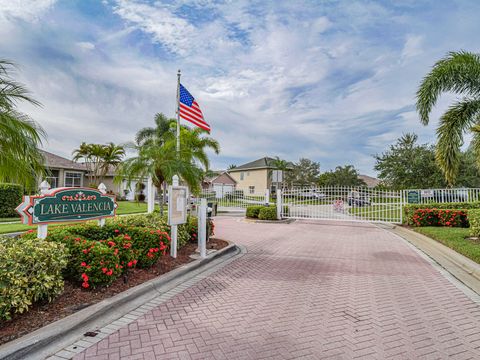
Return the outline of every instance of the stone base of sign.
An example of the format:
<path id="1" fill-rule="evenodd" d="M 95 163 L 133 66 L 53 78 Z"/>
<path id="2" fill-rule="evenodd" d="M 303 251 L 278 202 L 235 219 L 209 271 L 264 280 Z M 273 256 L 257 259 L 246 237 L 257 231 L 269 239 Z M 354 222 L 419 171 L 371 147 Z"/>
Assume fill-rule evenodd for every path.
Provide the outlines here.
<path id="1" fill-rule="evenodd" d="M 382 226 L 391 232 L 403 238 L 422 251 L 452 275 L 459 280 L 465 285 L 476 293 L 480 295 L 480 265 L 461 254 L 460 254 L 439 242 L 405 227 L 399 226 Z"/>
<path id="2" fill-rule="evenodd" d="M 208 255 L 206 258 L 195 260 L 159 277 L 127 290 L 117 295 L 90 306 L 58 321 L 52 323 L 20 338 L 0 346 L 0 353 L 3 359 L 44 359 L 55 354 L 57 358 L 71 358 L 78 350 L 83 349 L 81 345 L 69 345 L 76 342 L 97 342 L 112 332 L 115 322 L 123 323 L 129 319 L 135 319 L 135 314 L 139 316 L 149 309 L 162 298 L 171 293 L 175 294 L 183 290 L 186 282 L 198 282 L 213 271 L 245 253 L 242 248 L 230 243 L 227 247 Z M 88 332 L 96 333 L 96 336 L 90 337 L 82 336 Z"/>

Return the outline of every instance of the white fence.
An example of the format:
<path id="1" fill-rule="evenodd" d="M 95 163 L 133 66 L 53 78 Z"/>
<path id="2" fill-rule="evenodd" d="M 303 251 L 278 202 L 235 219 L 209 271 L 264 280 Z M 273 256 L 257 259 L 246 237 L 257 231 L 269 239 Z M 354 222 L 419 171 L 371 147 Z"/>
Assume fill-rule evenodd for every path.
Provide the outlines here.
<path id="1" fill-rule="evenodd" d="M 279 200 L 279 206 L 281 206 L 281 214 L 283 218 L 311 219 L 318 219 L 352 221 L 367 221 L 397 223 L 402 223 L 402 191 L 379 190 L 361 187 L 320 187 L 318 188 L 301 188 L 285 190 L 281 192 L 281 203 Z"/>
<path id="2" fill-rule="evenodd" d="M 217 187 L 211 190 L 203 190 L 194 201 L 195 204 L 199 198 L 206 198 L 208 202 L 216 203 L 218 212 L 234 211 L 244 211 L 249 205 L 264 205 L 277 206 L 279 215 L 283 218 L 312 219 L 397 223 L 401 223 L 403 219 L 403 205 L 408 204 L 427 204 L 451 202 L 471 202 L 480 201 L 480 188 L 442 189 L 383 190 L 364 187 L 349 187 L 334 186 L 330 187 L 310 187 L 285 189 L 280 192 L 280 196 L 277 200 L 275 194 L 269 194 L 269 190 L 263 190 L 251 193 L 250 189 L 244 190 Z"/>

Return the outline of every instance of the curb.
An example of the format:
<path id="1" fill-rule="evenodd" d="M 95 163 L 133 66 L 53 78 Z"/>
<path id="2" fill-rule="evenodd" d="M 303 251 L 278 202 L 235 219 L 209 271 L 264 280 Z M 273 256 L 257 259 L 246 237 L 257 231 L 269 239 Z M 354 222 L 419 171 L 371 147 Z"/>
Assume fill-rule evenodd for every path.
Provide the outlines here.
<path id="1" fill-rule="evenodd" d="M 423 252 L 471 290 L 480 295 L 480 265 L 470 259 L 437 241 L 429 237 L 400 226 L 396 226 L 392 228 L 384 229 L 399 236 L 407 241 Z"/>
<path id="2" fill-rule="evenodd" d="M 26 335 L 0 346 L 0 359 L 12 360 L 17 359 L 36 358 L 48 348 L 52 349 L 54 346 L 60 349 L 72 341 L 73 337 L 78 338 L 80 333 L 90 330 L 99 328 L 119 318 L 126 313 L 139 307 L 149 300 L 173 288 L 204 271 L 206 266 L 214 260 L 221 263 L 243 252 L 241 248 L 230 242 L 228 246 L 201 259 L 195 260 L 156 278 L 122 292 L 112 297 L 103 300 L 64 318 L 49 324 Z"/>
<path id="3" fill-rule="evenodd" d="M 247 218 L 246 217 L 242 220 L 245 222 L 252 223 L 260 223 L 279 224 L 289 224 L 296 221 L 296 219 L 291 218 L 287 219 L 277 220 L 262 220 Z"/>

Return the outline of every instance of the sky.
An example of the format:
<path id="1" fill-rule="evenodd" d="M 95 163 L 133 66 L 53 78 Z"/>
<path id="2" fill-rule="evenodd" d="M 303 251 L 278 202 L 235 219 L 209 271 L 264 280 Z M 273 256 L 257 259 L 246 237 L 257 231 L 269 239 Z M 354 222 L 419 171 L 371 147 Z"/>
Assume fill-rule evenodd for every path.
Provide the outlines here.
<path id="1" fill-rule="evenodd" d="M 267 155 L 292 161 L 305 157 L 319 162 L 323 172 L 338 165 L 353 164 L 362 174 L 375 175 L 373 155 L 382 152 L 405 132 L 417 132 L 421 143 L 434 142 L 437 119 L 457 95 L 451 93 L 441 97 L 428 126 L 421 125 L 415 110 L 415 92 L 421 80 L 436 62 L 450 51 L 464 50 L 478 52 L 480 1 L 417 0 L 387 1 L 330 0 L 306 1 L 222 1 L 200 0 L 185 1 L 93 0 L 0 0 L 0 58 L 8 58 L 19 65 L 14 77 L 25 84 L 42 107 L 19 103 L 19 109 L 32 117 L 47 131 L 48 138 L 43 147 L 47 150 L 70 158 L 73 150 L 83 141 L 94 143 L 124 143 L 132 140 L 140 128 L 153 125 L 154 115 L 160 112 L 174 118 L 178 69 L 182 70 L 182 83 L 195 97 L 212 129 L 211 136 L 219 141 L 222 153 L 210 156 L 212 169 L 223 169 L 232 164 L 239 165 Z"/>

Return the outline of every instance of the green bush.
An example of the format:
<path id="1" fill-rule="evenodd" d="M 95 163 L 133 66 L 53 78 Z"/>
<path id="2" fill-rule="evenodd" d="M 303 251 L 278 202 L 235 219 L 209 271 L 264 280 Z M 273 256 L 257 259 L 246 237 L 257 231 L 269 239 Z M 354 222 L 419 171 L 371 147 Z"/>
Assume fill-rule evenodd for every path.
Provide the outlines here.
<path id="1" fill-rule="evenodd" d="M 404 213 L 404 222 L 408 222 L 412 218 L 413 214 L 416 210 L 423 209 L 438 209 L 461 210 L 476 209 L 480 208 L 480 202 L 460 202 L 456 203 L 438 203 L 418 204 L 414 204 L 404 205 L 403 209 Z"/>
<path id="2" fill-rule="evenodd" d="M 463 209 L 416 209 L 414 212 L 410 212 L 410 215 L 406 222 L 410 225 L 422 227 L 427 226 L 436 226 L 459 227 L 468 227 L 469 225 L 467 214 L 467 210 Z"/>
<path id="3" fill-rule="evenodd" d="M 0 237 L 0 320 L 10 319 L 13 313 L 24 313 L 35 301 L 46 300 L 51 301 L 54 297 L 62 292 L 64 284 L 62 276 L 62 272 L 67 265 L 68 250 L 61 244 L 35 239 L 17 239 Z"/>
<path id="4" fill-rule="evenodd" d="M 260 210 L 266 206 L 262 205 L 251 205 L 253 206 L 248 206 L 246 209 L 246 217 L 249 218 L 258 218 Z"/>
<path id="5" fill-rule="evenodd" d="M 470 236 L 480 237 L 480 209 L 472 209 L 468 211 L 468 217 L 470 225 Z"/>
<path id="6" fill-rule="evenodd" d="M 277 220 L 277 211 L 276 207 L 272 206 L 265 206 L 260 209 L 258 217 L 261 220 Z"/>
<path id="7" fill-rule="evenodd" d="M 15 210 L 18 205 L 22 202 L 23 189 L 22 186 L 16 184 L 0 183 L 0 217 L 13 217 L 18 216 Z"/>

